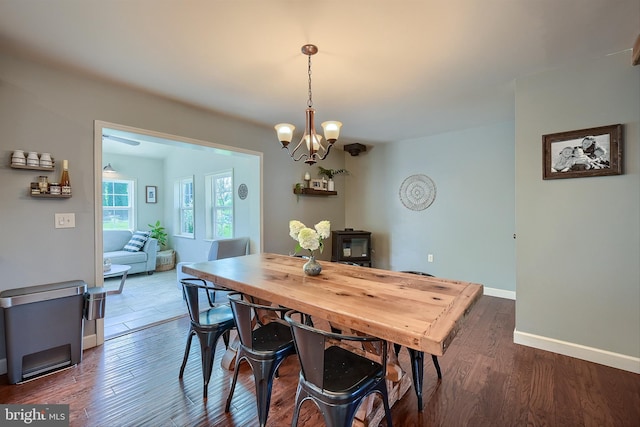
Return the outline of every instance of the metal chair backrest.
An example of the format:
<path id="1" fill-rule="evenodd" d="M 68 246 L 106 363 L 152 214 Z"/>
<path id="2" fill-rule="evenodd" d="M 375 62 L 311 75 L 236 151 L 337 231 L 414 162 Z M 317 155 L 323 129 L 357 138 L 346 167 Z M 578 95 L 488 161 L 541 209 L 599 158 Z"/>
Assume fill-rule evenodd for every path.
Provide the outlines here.
<path id="1" fill-rule="evenodd" d="M 290 309 L 285 315 L 285 320 L 291 325 L 297 352 L 300 362 L 302 374 L 307 381 L 324 390 L 329 385 L 325 383 L 325 355 L 327 350 L 343 341 L 357 342 L 370 347 L 374 345 L 380 358 L 380 363 L 372 360 L 371 367 L 379 370 L 377 375 L 384 379 L 386 375 L 386 363 L 381 363 L 387 359 L 387 346 L 385 341 L 376 337 L 364 335 L 350 335 L 322 330 L 309 325 L 304 314 Z"/>
<path id="2" fill-rule="evenodd" d="M 200 303 L 200 299 L 201 291 L 203 296 L 207 295 L 208 297 L 209 292 L 218 291 L 222 291 L 226 290 L 209 285 L 205 280 L 194 278 L 185 278 L 180 281 L 182 286 L 183 294 L 191 321 L 200 324 L 200 314 L 202 310 Z M 205 308 L 209 308 L 214 304 L 210 304 Z"/>
<path id="3" fill-rule="evenodd" d="M 286 344 L 291 343 L 292 339 L 288 325 L 285 321 L 281 318 L 288 309 L 283 307 L 269 305 L 252 297 L 240 293 L 234 292 L 228 296 L 232 311 L 233 311 L 239 338 L 242 345 L 248 349 L 258 351 L 265 351 L 266 349 L 275 350 Z M 257 334 L 255 330 L 269 325 L 269 333 L 262 335 Z M 270 325 L 269 324 L 277 321 L 278 325 Z"/>

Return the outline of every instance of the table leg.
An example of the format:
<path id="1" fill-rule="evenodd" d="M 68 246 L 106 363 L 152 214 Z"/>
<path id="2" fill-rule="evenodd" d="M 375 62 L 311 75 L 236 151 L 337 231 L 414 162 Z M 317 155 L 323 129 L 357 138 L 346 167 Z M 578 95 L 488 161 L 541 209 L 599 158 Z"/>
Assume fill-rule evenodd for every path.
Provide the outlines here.
<path id="1" fill-rule="evenodd" d="M 107 295 L 120 294 L 122 293 L 125 282 L 127 275 L 128 271 L 124 271 L 124 272 L 122 276 L 119 288 L 116 290 L 109 291 L 108 290 Z"/>

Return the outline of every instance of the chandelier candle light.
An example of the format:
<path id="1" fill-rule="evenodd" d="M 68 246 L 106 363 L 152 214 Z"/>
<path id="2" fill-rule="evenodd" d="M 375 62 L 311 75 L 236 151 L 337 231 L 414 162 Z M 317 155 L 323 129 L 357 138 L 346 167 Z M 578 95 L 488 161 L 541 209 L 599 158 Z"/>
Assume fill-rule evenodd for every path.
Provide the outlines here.
<path id="1" fill-rule="evenodd" d="M 323 247 L 323 240 L 330 237 L 330 222 L 326 220 L 321 221 L 314 226 L 314 229 L 309 228 L 299 221 L 292 219 L 289 223 L 290 236 L 298 242 L 296 246 L 295 253 L 303 249 L 309 250 L 309 260 L 303 265 L 303 272 L 308 275 L 313 276 L 320 274 L 322 267 L 316 260 L 314 251 L 319 249 L 322 254 Z"/>
<path id="2" fill-rule="evenodd" d="M 308 56 L 308 100 L 306 112 L 306 120 L 305 131 L 300 141 L 291 152 L 288 146 L 292 139 L 295 126 L 287 123 L 280 123 L 275 126 L 279 140 L 284 148 L 289 152 L 291 157 L 296 161 L 306 158 L 305 163 L 311 165 L 315 164 L 318 160 L 324 160 L 329 153 L 331 148 L 338 138 L 342 123 L 338 121 L 326 121 L 321 124 L 324 131 L 324 136 L 327 143 L 322 143 L 322 137 L 316 133 L 314 120 L 315 114 L 315 109 L 313 108 L 311 81 L 311 56 L 317 53 L 319 49 L 314 45 L 308 44 L 301 47 L 302 53 Z M 296 158 L 296 153 L 302 146 L 306 146 L 307 152 L 303 152 Z"/>

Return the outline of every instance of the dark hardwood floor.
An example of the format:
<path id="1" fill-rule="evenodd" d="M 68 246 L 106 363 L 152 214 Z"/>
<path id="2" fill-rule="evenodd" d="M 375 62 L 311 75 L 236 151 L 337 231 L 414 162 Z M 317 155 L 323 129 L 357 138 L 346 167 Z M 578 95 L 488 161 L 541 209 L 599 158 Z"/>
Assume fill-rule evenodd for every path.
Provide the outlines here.
<path id="1" fill-rule="evenodd" d="M 444 378 L 439 383 L 429 357 L 425 365 L 424 388 L 424 410 L 418 414 L 412 388 L 392 409 L 394 426 L 640 426 L 640 375 L 514 344 L 512 338 L 514 327 L 514 301 L 484 296 L 475 307 L 445 356 L 439 358 Z M 106 341 L 103 346 L 84 351 L 82 364 L 23 384 L 8 385 L 6 375 L 0 376 L 0 403 L 70 404 L 71 426 L 257 426 L 253 379 L 247 366 L 242 367 L 231 411 L 225 415 L 224 406 L 232 376 L 230 372 L 221 368 L 219 363 L 223 350 L 222 339 L 219 344 L 207 402 L 203 402 L 199 350 L 194 346 L 182 382 L 178 378 L 188 325 L 185 317 Z M 268 426 L 290 426 L 299 366 L 295 356 L 289 358 L 280 369 L 280 377 L 275 380 Z M 305 403 L 299 426 L 323 426 L 320 414 L 311 403 Z M 402 349 L 401 362 L 405 370 L 409 369 L 407 352 Z"/>

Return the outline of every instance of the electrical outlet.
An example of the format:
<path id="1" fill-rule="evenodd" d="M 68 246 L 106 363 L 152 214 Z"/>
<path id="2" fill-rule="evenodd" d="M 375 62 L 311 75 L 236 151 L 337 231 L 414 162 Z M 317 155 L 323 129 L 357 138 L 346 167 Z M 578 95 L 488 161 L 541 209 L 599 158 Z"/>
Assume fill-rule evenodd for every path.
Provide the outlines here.
<path id="1" fill-rule="evenodd" d="M 428 262 L 433 262 L 433 254 L 428 254 Z"/>
<path id="2" fill-rule="evenodd" d="M 55 213 L 55 228 L 75 228 L 75 213 Z"/>

